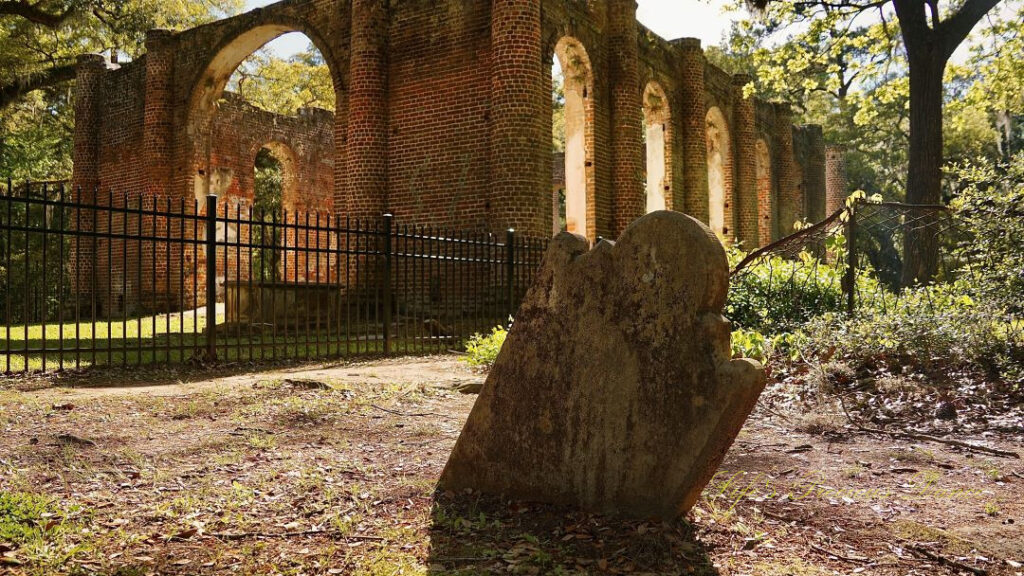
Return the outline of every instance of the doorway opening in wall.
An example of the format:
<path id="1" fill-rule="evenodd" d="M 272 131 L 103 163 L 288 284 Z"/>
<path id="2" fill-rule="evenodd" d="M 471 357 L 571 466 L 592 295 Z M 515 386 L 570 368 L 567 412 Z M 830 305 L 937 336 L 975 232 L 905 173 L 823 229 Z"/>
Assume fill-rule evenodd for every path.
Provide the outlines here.
<path id="1" fill-rule="evenodd" d="M 553 205 L 552 216 L 557 228 L 593 239 L 596 233 L 592 220 L 593 189 L 592 114 L 592 72 L 589 58 L 582 44 L 574 38 L 564 37 L 555 45 L 552 69 L 552 130 L 554 161 L 552 201 Z"/>
<path id="2" fill-rule="evenodd" d="M 667 98 L 664 91 L 658 83 L 650 82 L 645 89 L 643 97 L 643 118 L 644 128 L 642 132 L 646 159 L 645 167 L 646 212 L 670 209 L 671 173 L 669 162 L 670 130 L 671 125 Z"/>
<path id="3" fill-rule="evenodd" d="M 729 238 L 731 233 L 730 220 L 730 202 L 732 195 L 732 160 L 729 127 L 721 110 L 717 107 L 711 107 L 706 116 L 706 134 L 709 201 L 709 227 L 723 239 Z"/>
<path id="4" fill-rule="evenodd" d="M 281 204 L 285 209 L 293 205 L 308 210 L 333 211 L 336 110 L 338 102 L 337 75 L 310 37 L 283 26 L 267 25 L 245 31 L 229 42 L 213 57 L 194 88 L 187 127 L 191 136 L 192 160 L 197 182 L 196 190 L 215 194 L 235 205 L 252 205 L 256 155 L 267 142 L 286 142 L 295 153 L 293 170 L 296 184 L 296 190 L 285 189 Z"/>
<path id="5" fill-rule="evenodd" d="M 218 210 L 225 217 L 216 225 L 219 242 L 256 242 L 224 262 L 224 274 L 218 277 L 218 300 L 234 293 L 236 317 L 241 309 L 242 285 L 255 280 L 267 283 L 305 281 L 307 243 L 322 240 L 318 237 L 298 234 L 297 214 L 316 217 L 334 212 L 335 181 L 336 131 L 346 123 L 335 116 L 341 101 L 340 76 L 322 50 L 326 45 L 287 25 L 268 24 L 247 30 L 228 40 L 209 62 L 193 86 L 188 114 L 186 163 L 190 161 L 197 200 L 211 192 L 219 197 Z M 261 224 L 249 226 L 240 222 L 251 213 Z M 197 267 L 205 266 L 201 257 Z"/>
<path id="6" fill-rule="evenodd" d="M 262 147 L 255 157 L 254 167 L 253 214 L 258 221 L 270 220 L 271 226 L 255 227 L 253 231 L 253 272 L 254 280 L 274 282 L 280 280 L 281 256 L 279 248 L 281 244 L 281 233 L 274 223 L 282 211 L 282 200 L 284 184 L 284 171 L 282 163 L 268 147 Z"/>

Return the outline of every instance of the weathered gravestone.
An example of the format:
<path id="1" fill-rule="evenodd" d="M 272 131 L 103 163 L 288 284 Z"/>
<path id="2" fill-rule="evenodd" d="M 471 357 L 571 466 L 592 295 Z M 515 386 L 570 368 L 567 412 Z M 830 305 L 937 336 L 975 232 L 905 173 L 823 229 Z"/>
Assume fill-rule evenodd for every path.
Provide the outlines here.
<path id="1" fill-rule="evenodd" d="M 452 453 L 439 483 L 442 490 L 472 489 L 527 500 L 576 505 L 586 510 L 631 517 L 673 518 L 689 510 L 714 473 L 765 385 L 765 373 L 754 360 L 730 360 L 730 326 L 722 315 L 729 279 L 727 259 L 721 243 L 706 226 L 680 212 L 651 213 L 629 227 L 617 243 L 601 242 L 592 251 L 584 238 L 564 233 L 555 238 Z"/>

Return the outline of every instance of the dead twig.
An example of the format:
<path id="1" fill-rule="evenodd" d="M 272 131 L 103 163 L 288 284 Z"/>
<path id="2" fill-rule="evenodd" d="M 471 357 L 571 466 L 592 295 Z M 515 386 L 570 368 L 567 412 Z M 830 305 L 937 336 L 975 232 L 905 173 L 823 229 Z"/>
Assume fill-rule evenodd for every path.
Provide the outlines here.
<path id="1" fill-rule="evenodd" d="M 394 410 L 389 409 L 379 406 L 375 404 L 370 404 L 373 408 L 381 411 L 395 415 L 406 417 L 421 417 L 434 416 L 443 417 L 443 415 L 436 413 L 431 412 L 421 413 L 406 413 Z"/>
<path id="2" fill-rule="evenodd" d="M 810 548 L 822 554 L 841 560 L 852 563 L 861 564 L 865 564 L 870 563 L 870 559 L 865 557 L 859 557 L 845 556 L 828 550 L 811 543 Z"/>
<path id="3" fill-rule="evenodd" d="M 940 565 L 943 565 L 961 571 L 966 571 L 974 574 L 978 576 L 988 575 L 988 571 L 985 569 L 973 567 L 960 562 L 934 553 L 921 546 L 913 545 L 906 545 L 908 549 L 919 556 L 932 561 Z"/>

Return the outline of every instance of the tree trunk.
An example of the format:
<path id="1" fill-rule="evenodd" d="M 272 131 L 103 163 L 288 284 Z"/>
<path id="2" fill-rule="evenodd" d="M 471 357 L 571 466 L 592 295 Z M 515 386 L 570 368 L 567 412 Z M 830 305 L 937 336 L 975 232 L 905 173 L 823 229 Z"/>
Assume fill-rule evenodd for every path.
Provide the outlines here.
<path id="1" fill-rule="evenodd" d="M 938 43 L 927 43 L 909 60 L 910 104 L 909 160 L 906 193 L 906 202 L 910 204 L 938 204 L 941 200 L 941 190 L 943 154 L 943 100 L 943 75 L 946 64 L 946 58 Z M 918 283 L 927 283 L 933 279 L 938 269 L 939 257 L 939 241 L 936 220 L 933 216 L 922 219 L 914 214 L 908 216 L 912 223 L 904 232 L 904 250 L 903 285 L 908 286 Z"/>

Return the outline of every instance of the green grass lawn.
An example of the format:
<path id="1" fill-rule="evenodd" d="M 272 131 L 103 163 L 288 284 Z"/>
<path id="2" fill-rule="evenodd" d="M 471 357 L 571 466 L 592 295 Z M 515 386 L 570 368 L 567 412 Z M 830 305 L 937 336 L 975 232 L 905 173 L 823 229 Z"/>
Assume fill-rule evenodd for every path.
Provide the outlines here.
<path id="1" fill-rule="evenodd" d="M 4 373 L 37 372 L 87 368 L 93 366 L 128 366 L 154 364 L 178 364 L 206 360 L 206 316 L 190 311 L 92 323 L 39 324 L 0 326 L 0 370 Z M 225 314 L 218 314 L 217 360 L 226 362 L 324 358 L 379 355 L 385 352 L 379 324 L 353 323 L 347 327 L 279 327 L 262 332 L 239 334 L 224 326 Z M 441 352 L 460 346 L 457 337 L 433 337 L 421 326 L 396 326 L 393 330 L 391 351 L 398 354 Z"/>

